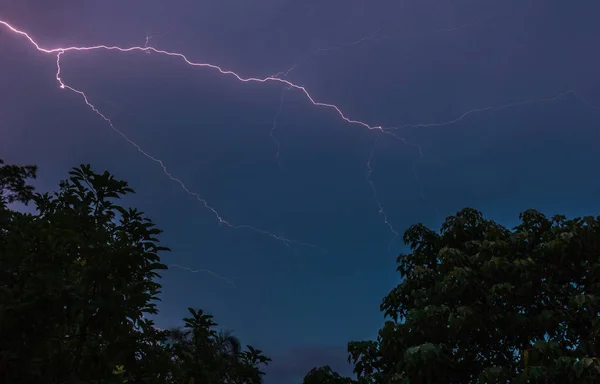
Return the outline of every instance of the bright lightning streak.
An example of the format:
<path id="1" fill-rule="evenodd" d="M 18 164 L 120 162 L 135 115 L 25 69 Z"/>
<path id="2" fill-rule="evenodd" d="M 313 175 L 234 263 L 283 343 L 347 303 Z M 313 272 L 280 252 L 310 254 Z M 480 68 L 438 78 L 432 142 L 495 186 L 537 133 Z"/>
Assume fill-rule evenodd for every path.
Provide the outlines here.
<path id="1" fill-rule="evenodd" d="M 399 235 L 399 233 L 388 220 L 387 215 L 382 204 L 378 198 L 377 190 L 371 177 L 373 169 L 372 166 L 372 161 L 375 153 L 375 149 L 378 142 L 382 135 L 379 135 L 376 139 L 374 143 L 368 159 L 366 164 L 367 166 L 367 181 L 369 182 L 372 192 L 374 200 L 379 210 L 379 214 L 383 217 L 385 225 L 387 226 L 394 236 L 388 246 L 388 251 L 394 241 Z"/>
<path id="2" fill-rule="evenodd" d="M 271 76 L 262 78 L 254 77 L 243 77 L 233 71 L 224 69 L 217 65 L 206 63 L 194 62 L 181 53 L 160 50 L 150 46 L 146 47 L 136 46 L 125 48 L 114 46 L 99 45 L 79 47 L 75 46 L 55 48 L 49 49 L 43 48 L 28 34 L 16 28 L 1 19 L 0 24 L 5 26 L 15 33 L 24 36 L 39 51 L 45 53 L 61 54 L 73 51 L 80 52 L 98 50 L 102 50 L 124 52 L 152 52 L 181 59 L 190 66 L 208 68 L 217 71 L 223 75 L 231 76 L 244 83 L 267 83 L 272 82 L 281 84 L 300 91 L 306 96 L 313 105 L 333 110 L 347 123 L 361 126 L 370 130 L 376 130 L 383 131 L 383 127 L 379 125 L 371 125 L 363 121 L 351 119 L 344 114 L 339 107 L 334 104 L 319 102 L 315 100 L 305 87 L 291 82 L 287 80 Z"/>
<path id="3" fill-rule="evenodd" d="M 151 52 L 183 59 L 185 63 L 192 66 L 209 68 L 217 71 L 224 75 L 230 75 L 242 82 L 257 82 L 261 83 L 272 82 L 280 83 L 291 89 L 292 88 L 302 91 L 313 105 L 333 109 L 344 121 L 370 129 L 383 131 L 381 126 L 372 126 L 364 122 L 347 118 L 336 105 L 318 102 L 314 100 L 305 87 L 275 77 L 259 78 L 244 78 L 232 71 L 225 70 L 216 65 L 205 63 L 199 63 L 191 61 L 184 54 L 157 49 L 148 46 L 142 47 L 138 46 L 126 48 L 102 45 L 83 47 L 76 46 L 47 49 L 40 46 L 29 34 L 16 28 L 5 21 L 0 20 L 0 24 L 4 25 L 11 31 L 24 37 L 40 52 L 51 54 L 56 54 L 56 60 L 57 68 L 56 79 L 62 89 L 67 89 L 81 96 L 86 104 L 99 116 L 108 123 L 111 128 L 146 157 L 159 165 L 167 177 L 178 184 L 185 192 L 194 197 L 203 204 L 206 209 L 213 213 L 219 223 L 235 229 L 246 229 L 269 236 L 286 244 L 292 243 L 306 246 L 315 247 L 314 245 L 303 243 L 289 239 L 265 230 L 259 229 L 249 225 L 234 225 L 223 218 L 216 209 L 197 193 L 192 191 L 178 178 L 172 175 L 162 161 L 152 156 L 117 128 L 110 119 L 96 108 L 89 100 L 84 92 L 66 84 L 61 77 L 60 59 L 63 54 L 73 51 L 78 52 L 101 50 L 128 52 L 138 51 L 143 52 Z"/>
<path id="4" fill-rule="evenodd" d="M 383 132 L 390 133 L 388 130 L 398 130 L 408 128 L 417 128 L 440 127 L 457 123 L 463 120 L 469 116 L 475 114 L 493 110 L 500 110 L 517 107 L 530 104 L 554 101 L 569 94 L 576 95 L 573 90 L 568 90 L 553 97 L 549 97 L 525 100 L 520 102 L 504 104 L 497 106 L 492 106 L 470 110 L 462 114 L 457 118 L 439 123 L 417 124 L 406 124 L 398 127 L 386 128 Z M 394 235 L 394 239 L 399 235 L 389 221 L 384 209 L 377 196 L 377 191 L 371 178 L 372 170 L 372 162 L 377 142 L 381 136 L 379 136 L 376 141 L 367 162 L 367 179 L 370 184 L 373 193 L 373 197 L 379 209 L 379 213 L 383 216 L 384 222 L 389 228 Z M 423 194 L 421 182 L 415 169 L 414 176 L 420 189 L 421 199 L 425 198 Z M 417 146 L 422 158 L 423 154 L 420 146 Z M 389 249 L 394 240 L 393 240 L 388 247 Z M 396 136 L 393 136 L 399 139 L 406 141 Z"/>
<path id="5" fill-rule="evenodd" d="M 60 57 L 67 52 L 84 52 L 96 50 L 102 50 L 124 52 L 152 52 L 181 59 L 190 66 L 213 69 L 224 75 L 232 76 L 241 82 L 247 83 L 252 82 L 263 83 L 272 82 L 282 84 L 287 88 L 301 91 L 313 105 L 333 110 L 347 123 L 357 125 L 370 130 L 377 130 L 401 140 L 407 144 L 405 140 L 390 132 L 384 131 L 382 126 L 369 124 L 359 120 L 354 120 L 348 117 L 334 104 L 319 102 L 315 100 L 305 87 L 277 77 L 271 76 L 263 78 L 251 77 L 245 78 L 230 70 L 225 70 L 215 64 L 193 62 L 181 53 L 160 50 L 148 45 L 152 36 L 147 36 L 145 46 L 136 46 L 125 48 L 114 46 L 99 45 L 78 47 L 74 46 L 47 49 L 41 46 L 27 33 L 0 19 L 0 23 L 13 32 L 26 38 L 38 51 L 49 54 L 56 54 L 56 62 L 57 68 L 56 79 L 62 89 L 67 89 L 81 96 L 86 104 L 99 116 L 108 123 L 111 128 L 143 155 L 159 165 L 167 177 L 178 184 L 185 192 L 194 197 L 207 209 L 214 215 L 219 223 L 235 229 L 247 229 L 273 238 L 283 242 L 287 245 L 291 243 L 313 247 L 316 246 L 289 239 L 265 230 L 259 229 L 249 225 L 234 225 L 223 218 L 216 209 L 197 193 L 190 190 L 181 180 L 170 173 L 163 161 L 151 155 L 114 125 L 111 119 L 98 110 L 96 106 L 90 102 L 86 93 L 67 84 L 61 79 Z M 364 38 L 354 43 L 359 43 Z"/>
<path id="6" fill-rule="evenodd" d="M 283 242 L 287 245 L 291 243 L 313 246 L 294 241 L 264 230 L 247 225 L 233 225 L 220 216 L 216 209 L 209 205 L 207 201 L 198 194 L 192 191 L 179 179 L 173 176 L 162 161 L 152 156 L 144 150 L 136 143 L 115 127 L 111 120 L 97 109 L 89 100 L 85 93 L 64 83 L 61 78 L 60 57 L 67 52 L 83 52 L 97 50 L 117 51 L 123 53 L 136 51 L 148 53 L 152 52 L 181 59 L 190 66 L 213 69 L 223 75 L 232 76 L 241 82 L 248 83 L 254 82 L 259 83 L 279 83 L 289 89 L 295 89 L 302 92 L 314 106 L 327 108 L 332 110 L 345 122 L 392 136 L 408 145 L 404 139 L 394 134 L 391 130 L 421 127 L 439 127 L 459 122 L 471 114 L 492 110 L 496 110 L 538 102 L 553 101 L 573 91 L 568 91 L 551 98 L 526 100 L 521 102 L 470 110 L 453 120 L 439 123 L 419 124 L 408 124 L 398 127 L 392 127 L 384 129 L 381 125 L 371 125 L 363 121 L 351 119 L 344 114 L 337 105 L 316 101 L 304 86 L 299 85 L 285 79 L 279 78 L 279 74 L 263 78 L 253 77 L 243 77 L 232 71 L 223 69 L 215 64 L 193 62 L 183 54 L 159 49 L 149 46 L 149 41 L 153 36 L 147 36 L 145 46 L 124 47 L 100 45 L 79 47 L 75 46 L 48 49 L 42 47 L 27 33 L 14 27 L 6 21 L 0 20 L 0 23 L 13 32 L 26 38 L 38 51 L 49 54 L 56 54 L 57 73 L 56 78 L 61 88 L 69 90 L 81 96 L 87 105 L 97 114 L 109 124 L 111 128 L 137 149 L 140 153 L 160 166 L 167 177 L 178 184 L 185 192 L 194 197 L 213 213 L 219 224 L 223 224 L 231 228 L 242 229 L 248 229 L 266 235 Z M 368 172 L 368 180 L 373 190 L 375 199 L 385 222 L 397 237 L 398 233 L 388 221 L 382 206 L 377 199 L 377 193 L 370 178 L 372 171 L 371 163 L 373 152 L 367 162 Z M 316 52 L 339 49 L 358 44 L 370 39 L 374 39 L 381 29 L 373 34 L 351 43 L 339 47 L 318 49 Z M 276 118 L 270 135 L 278 143 L 273 136 Z M 419 154 L 423 155 L 421 147 L 415 145 L 419 150 Z M 294 69 L 297 65 L 289 69 L 287 73 Z"/>
<path id="7" fill-rule="evenodd" d="M 573 94 L 573 90 L 569 90 L 552 97 L 539 98 L 535 99 L 530 99 L 519 102 L 505 104 L 497 106 L 492 106 L 470 110 L 464 113 L 457 118 L 439 123 L 413 124 L 407 124 L 397 127 L 386 128 L 383 132 L 388 132 L 388 130 L 398 130 L 408 128 L 417 128 L 440 127 L 457 123 L 461 121 L 470 115 L 493 110 L 499 110 L 517 107 L 530 104 L 554 101 L 569 94 Z"/>
<path id="8" fill-rule="evenodd" d="M 207 273 L 219 279 L 224 281 L 232 286 L 237 289 L 238 288 L 236 284 L 234 282 L 227 278 L 219 275 L 207 269 L 199 269 L 195 270 L 188 267 L 181 266 L 176 264 L 171 264 L 167 266 L 169 267 L 173 267 L 188 271 L 192 273 L 201 273 L 199 272 Z"/>
<path id="9" fill-rule="evenodd" d="M 84 92 L 74 88 L 64 83 L 60 76 L 61 74 L 60 59 L 64 51 L 58 51 L 56 60 L 57 68 L 56 78 L 61 88 L 70 90 L 75 93 L 80 95 L 88 106 L 98 115 L 108 123 L 110 127 L 130 144 L 136 148 L 138 152 L 159 165 L 162 169 L 164 174 L 170 179 L 178 184 L 185 192 L 194 197 L 207 209 L 214 214 L 219 224 L 235 229 L 247 229 L 269 236 L 286 244 L 292 243 L 302 245 L 314 247 L 313 245 L 299 242 L 278 235 L 265 230 L 258 229 L 249 225 L 233 225 L 222 217 L 215 208 L 208 204 L 208 202 L 197 193 L 190 190 L 181 180 L 170 173 L 163 161 L 152 156 L 127 136 L 120 130 L 116 128 L 111 120 L 103 114 L 89 101 L 87 96 Z"/>

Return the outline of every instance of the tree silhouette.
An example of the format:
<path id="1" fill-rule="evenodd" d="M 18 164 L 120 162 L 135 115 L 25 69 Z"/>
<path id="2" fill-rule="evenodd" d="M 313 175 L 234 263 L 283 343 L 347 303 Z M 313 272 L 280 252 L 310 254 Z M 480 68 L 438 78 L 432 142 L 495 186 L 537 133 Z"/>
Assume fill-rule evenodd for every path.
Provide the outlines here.
<path id="1" fill-rule="evenodd" d="M 161 232 L 142 212 L 119 205 L 119 198 L 134 191 L 108 173 L 96 173 L 86 164 L 72 170 L 53 195 L 36 193 L 27 180 L 36 177 L 37 167 L 6 165 L 0 160 L 0 359 L 0 383 L 74 383 L 261 384 L 263 376 L 262 366 L 270 361 L 261 350 L 243 344 L 230 332 L 219 330 L 212 316 L 191 307 L 182 327 L 166 331 L 158 329 L 147 316 L 158 314 L 159 271 L 166 269 L 158 254 L 168 251 L 157 239 Z M 304 384 L 338 384 L 501 383 L 512 382 L 543 383 L 600 383 L 600 216 L 569 219 L 560 215 L 548 218 L 533 209 L 520 214 L 521 223 L 511 230 L 484 218 L 477 210 L 465 209 L 446 219 L 439 233 L 419 224 L 410 227 L 403 236 L 412 251 L 397 258 L 401 282 L 382 300 L 381 309 L 387 319 L 376 340 L 348 343 L 348 353 L 358 380 L 341 377 L 327 366 L 311 370 L 304 379 Z M 34 204 L 35 213 L 22 213 L 10 208 L 11 203 Z"/>
<path id="2" fill-rule="evenodd" d="M 510 382 L 547 383 L 592 383 L 600 381 L 600 308 L 598 298 L 600 290 L 600 218 L 586 217 L 569 220 L 559 215 L 549 219 L 537 211 L 529 210 L 520 215 L 521 222 L 513 231 L 485 218 L 476 210 L 464 209 L 456 215 L 448 217 L 439 234 L 418 223 L 405 232 L 404 239 L 413 252 L 398 256 L 398 270 L 403 280 L 382 301 L 381 308 L 388 320 L 380 331 L 376 341 L 352 342 L 347 347 L 360 383 L 502 383 Z"/>
<path id="3" fill-rule="evenodd" d="M 160 260 L 159 253 L 169 250 L 160 245 L 157 236 L 162 232 L 141 212 L 118 205 L 119 198 L 134 191 L 125 182 L 117 180 L 107 172 L 94 173 L 88 164 L 72 170 L 68 179 L 60 183 L 58 191 L 51 195 L 35 193 L 26 180 L 35 177 L 37 167 L 6 165 L 0 162 L 0 306 L 0 381 L 26 383 L 182 383 L 221 384 L 225 383 L 256 384 L 261 382 L 262 373 L 258 367 L 270 361 L 260 351 L 250 347 L 242 351 L 238 340 L 230 334 L 216 332 L 213 318 L 199 310 L 190 309 L 191 317 L 185 319 L 184 331 L 161 331 L 145 316 L 157 314 L 156 302 L 160 288 L 158 271 L 168 268 Z M 7 207 L 12 202 L 34 203 L 37 212 L 33 214 L 16 212 Z"/>
<path id="4" fill-rule="evenodd" d="M 357 382 L 354 380 L 340 376 L 337 372 L 335 372 L 328 366 L 322 366 L 324 367 L 314 368 L 305 376 L 303 380 L 303 384 L 353 384 Z"/>

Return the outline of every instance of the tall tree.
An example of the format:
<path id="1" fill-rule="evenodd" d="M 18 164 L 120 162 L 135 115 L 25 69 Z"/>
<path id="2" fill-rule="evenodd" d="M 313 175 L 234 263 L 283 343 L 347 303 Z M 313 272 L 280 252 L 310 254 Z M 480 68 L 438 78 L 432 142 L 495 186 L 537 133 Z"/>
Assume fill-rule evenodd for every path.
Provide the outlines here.
<path id="1" fill-rule="evenodd" d="M 0 372 L 5 382 L 98 382 L 112 378 L 115 367 L 120 365 L 131 374 L 139 373 L 143 354 L 153 354 L 153 338 L 159 337 L 143 314 L 154 314 L 159 287 L 157 270 L 166 268 L 159 260 L 158 253 L 168 249 L 159 245 L 156 236 L 161 232 L 140 212 L 119 206 L 116 202 L 120 197 L 132 191 L 125 182 L 117 180 L 107 172 L 100 174 L 94 173 L 89 166 L 82 166 L 70 172 L 70 179 L 61 182 L 59 191 L 53 194 L 34 194 L 26 179 L 35 175 L 35 167 L 3 166 L 0 170 L 2 220 L 0 224 L 0 341 Z M 11 201 L 33 202 L 37 210 L 36 214 L 25 214 L 7 210 L 6 203 Z M 162 374 L 156 373 L 154 379 L 159 380 Z"/>
<path id="2" fill-rule="evenodd" d="M 158 271 L 167 267 L 160 262 L 159 252 L 169 251 L 160 245 L 157 238 L 161 231 L 139 211 L 121 207 L 117 201 L 126 194 L 133 192 L 124 181 L 117 180 L 107 172 L 98 175 L 87 164 L 72 170 L 68 179 L 60 183 L 60 190 L 53 194 L 37 194 L 26 181 L 36 175 L 37 167 L 6 165 L 0 160 L 0 305 L 0 381 L 28 383 L 145 383 L 260 384 L 263 376 L 260 366 L 270 361 L 261 351 L 249 346 L 243 351 L 238 339 L 228 332 L 217 332 L 212 317 L 199 310 L 190 309 L 191 317 L 185 318 L 184 329 L 165 331 L 158 329 L 145 315 L 157 314 L 156 303 L 160 288 Z M 34 203 L 36 214 L 20 213 L 7 208 L 13 202 Z"/>
<path id="3" fill-rule="evenodd" d="M 551 383 L 591 383 L 600 381 L 600 218 L 587 217 L 568 220 L 560 214 L 549 219 L 533 209 L 520 214 L 521 222 L 513 231 L 485 218 L 477 210 L 465 209 L 447 218 L 439 234 L 418 223 L 405 232 L 404 239 L 413 252 L 398 257 L 398 270 L 403 280 L 382 300 L 381 309 L 388 318 L 376 341 L 349 343 L 349 353 L 360 381 L 374 383 L 502 383 L 509 381 Z"/>
<path id="4" fill-rule="evenodd" d="M 6 165 L 0 160 L 0 305 L 0 382 L 41 383 L 85 383 L 260 384 L 262 379 L 261 365 L 270 361 L 261 351 L 249 346 L 243 351 L 238 339 L 228 332 L 217 332 L 212 317 L 201 310 L 190 309 L 191 316 L 184 319 L 185 328 L 168 331 L 159 330 L 145 315 L 157 314 L 156 303 L 160 287 L 157 271 L 167 268 L 160 261 L 159 253 L 169 249 L 160 246 L 157 237 L 161 231 L 138 210 L 124 208 L 118 204 L 119 199 L 132 191 L 125 182 L 117 180 L 107 172 L 95 173 L 88 164 L 72 170 L 68 179 L 60 183 L 60 190 L 53 194 L 37 194 L 26 181 L 36 175 L 37 167 Z M 8 205 L 15 202 L 35 204 L 36 214 L 22 213 L 9 209 Z"/>

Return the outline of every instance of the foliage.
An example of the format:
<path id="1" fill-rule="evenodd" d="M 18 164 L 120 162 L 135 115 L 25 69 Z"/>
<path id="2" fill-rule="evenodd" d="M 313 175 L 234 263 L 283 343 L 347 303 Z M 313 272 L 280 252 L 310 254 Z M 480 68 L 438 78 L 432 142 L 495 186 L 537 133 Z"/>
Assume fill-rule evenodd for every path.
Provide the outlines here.
<path id="1" fill-rule="evenodd" d="M 0 159 L 0 208 L 2 209 L 6 208 L 6 204 L 12 203 L 16 201 L 26 204 L 30 201 L 33 196 L 34 188 L 26 183 L 29 178 L 35 178 L 37 174 L 37 166 L 30 165 L 26 166 L 4 165 L 4 161 Z"/>
<path id="2" fill-rule="evenodd" d="M 303 380 L 303 384 L 353 384 L 357 382 L 354 380 L 340 376 L 337 372 L 332 371 L 332 369 L 328 366 L 322 366 L 324 367 L 314 368 L 305 376 Z"/>
<path id="3" fill-rule="evenodd" d="M 191 307 L 182 327 L 167 331 L 156 328 L 148 316 L 157 314 L 156 302 L 161 289 L 158 271 L 166 269 L 158 254 L 168 251 L 157 239 L 161 231 L 141 212 L 119 206 L 119 199 L 133 190 L 107 172 L 98 174 L 85 164 L 73 170 L 53 195 L 36 193 L 27 180 L 36 177 L 37 167 L 6 165 L 0 161 L 0 382 L 40 383 L 78 383 L 257 384 L 262 382 L 262 366 L 271 360 L 250 345 L 243 349 L 237 337 L 219 330 L 212 316 Z M 304 379 L 303 384 L 536 383 L 600 383 L 600 216 L 569 219 L 559 215 L 549 218 L 531 209 L 520 215 L 521 223 L 512 230 L 483 218 L 479 211 L 465 209 L 446 219 L 439 233 L 419 224 L 408 229 L 403 238 L 412 251 L 397 258 L 401 282 L 382 300 L 381 309 L 387 319 L 376 340 L 349 343 L 348 350 L 357 380 L 342 377 L 326 366 L 311 370 Z M 34 204 L 35 213 L 22 213 L 11 208 L 11 203 Z"/>
<path id="4" fill-rule="evenodd" d="M 418 223 L 405 232 L 404 239 L 413 252 L 398 257 L 398 269 L 403 281 L 382 300 L 381 309 L 388 318 L 375 341 L 349 343 L 348 351 L 359 381 L 371 383 L 504 383 L 508 382 L 553 383 L 591 383 L 600 381 L 600 262 L 600 218 L 586 217 L 569 220 L 559 215 L 549 219 L 537 211 L 529 210 L 520 215 L 521 223 L 512 231 L 482 217 L 481 213 L 472 209 L 464 209 L 454 216 L 448 217 L 439 234 Z"/>
<path id="5" fill-rule="evenodd" d="M 226 334 L 219 335 L 213 329 L 216 324 L 200 310 L 190 309 L 191 317 L 185 319 L 185 336 L 177 341 L 175 333 L 158 330 L 146 316 L 157 313 L 156 302 L 160 288 L 158 271 L 167 269 L 160 261 L 159 252 L 169 251 L 156 238 L 162 232 L 138 210 L 124 208 L 117 204 L 122 196 L 133 192 L 125 182 L 117 180 L 107 172 L 98 175 L 87 164 L 72 170 L 68 179 L 60 183 L 59 191 L 52 195 L 35 193 L 26 180 L 35 177 L 37 167 L 5 165 L 0 161 L 0 298 L 0 381 L 27 383 L 244 383 L 253 384 L 261 382 L 260 365 L 269 361 L 260 350 L 249 347 L 243 352 L 236 339 Z M 34 214 L 22 213 L 7 208 L 12 202 L 33 203 L 38 211 Z"/>
<path id="6" fill-rule="evenodd" d="M 242 351 L 239 340 L 228 332 L 217 332 L 214 328 L 217 324 L 212 320 L 213 316 L 205 314 L 200 310 L 189 309 L 191 317 L 185 319 L 184 329 L 177 328 L 170 331 L 167 343 L 172 347 L 174 357 L 177 363 L 176 381 L 186 383 L 229 383 L 250 384 L 261 383 L 263 373 L 257 367 L 261 364 L 266 364 L 271 360 L 263 355 L 262 351 L 255 349 L 251 346 L 247 346 L 247 350 Z"/>

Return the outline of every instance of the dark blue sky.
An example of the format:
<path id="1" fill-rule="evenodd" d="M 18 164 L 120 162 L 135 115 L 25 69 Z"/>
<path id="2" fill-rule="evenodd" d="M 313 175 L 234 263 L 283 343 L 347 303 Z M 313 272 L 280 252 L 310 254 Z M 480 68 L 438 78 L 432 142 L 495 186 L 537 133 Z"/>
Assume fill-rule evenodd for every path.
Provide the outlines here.
<path id="1" fill-rule="evenodd" d="M 400 240 L 387 247 L 393 237 L 377 210 L 368 181 L 366 163 L 377 137 L 376 133 L 344 122 L 331 110 L 313 107 L 299 91 L 286 91 L 274 134 L 280 144 L 280 157 L 270 133 L 280 105 L 282 87 L 277 84 L 244 84 L 211 70 L 186 67 L 180 60 L 141 53 L 66 53 L 62 58 L 64 81 L 86 92 L 97 106 L 114 120 L 116 126 L 165 164 L 194 191 L 200 193 L 232 224 L 247 224 L 319 247 L 284 245 L 267 236 L 217 225 L 214 216 L 162 174 L 160 167 L 139 154 L 73 94 L 56 87 L 54 56 L 38 53 L 24 39 L 0 27 L 0 156 L 9 162 L 40 164 L 39 189 L 52 189 L 71 167 L 86 162 L 128 181 L 138 193 L 126 202 L 143 210 L 165 230 L 163 242 L 173 249 L 164 262 L 196 269 L 206 268 L 235 282 L 237 288 L 206 273 L 171 269 L 164 273 L 160 326 L 176 325 L 190 307 L 200 307 L 215 315 L 218 322 L 272 357 L 267 383 L 296 383 L 312 366 L 328 364 L 346 372 L 346 342 L 374 337 L 383 319 L 378 309 L 381 298 L 398 282 L 394 261 L 403 248 Z M 265 76 L 286 70 L 318 48 L 339 47 L 358 40 L 383 27 L 376 39 L 313 55 L 290 73 L 289 80 L 306 86 L 318 100 L 337 104 L 349 117 L 387 126 L 439 123 L 456 119 L 467 111 L 552 97 L 573 91 L 553 101 L 528 103 L 469 114 L 458 122 L 435 127 L 406 128 L 396 132 L 424 151 L 383 136 L 375 148 L 372 179 L 390 222 L 399 233 L 418 221 L 437 228 L 444 217 L 470 205 L 503 224 L 514 225 L 519 212 L 528 208 L 571 215 L 600 214 L 600 180 L 597 175 L 600 116 L 600 53 L 598 49 L 600 6 L 596 0 L 445 1 L 316 1 L 262 0 L 150 1 L 0 0 L 0 18 L 30 33 L 42 46 L 113 44 L 122 46 L 143 45 L 147 33 L 167 33 L 150 41 L 157 48 L 186 53 L 190 59 L 213 63 L 247 76 Z"/>

